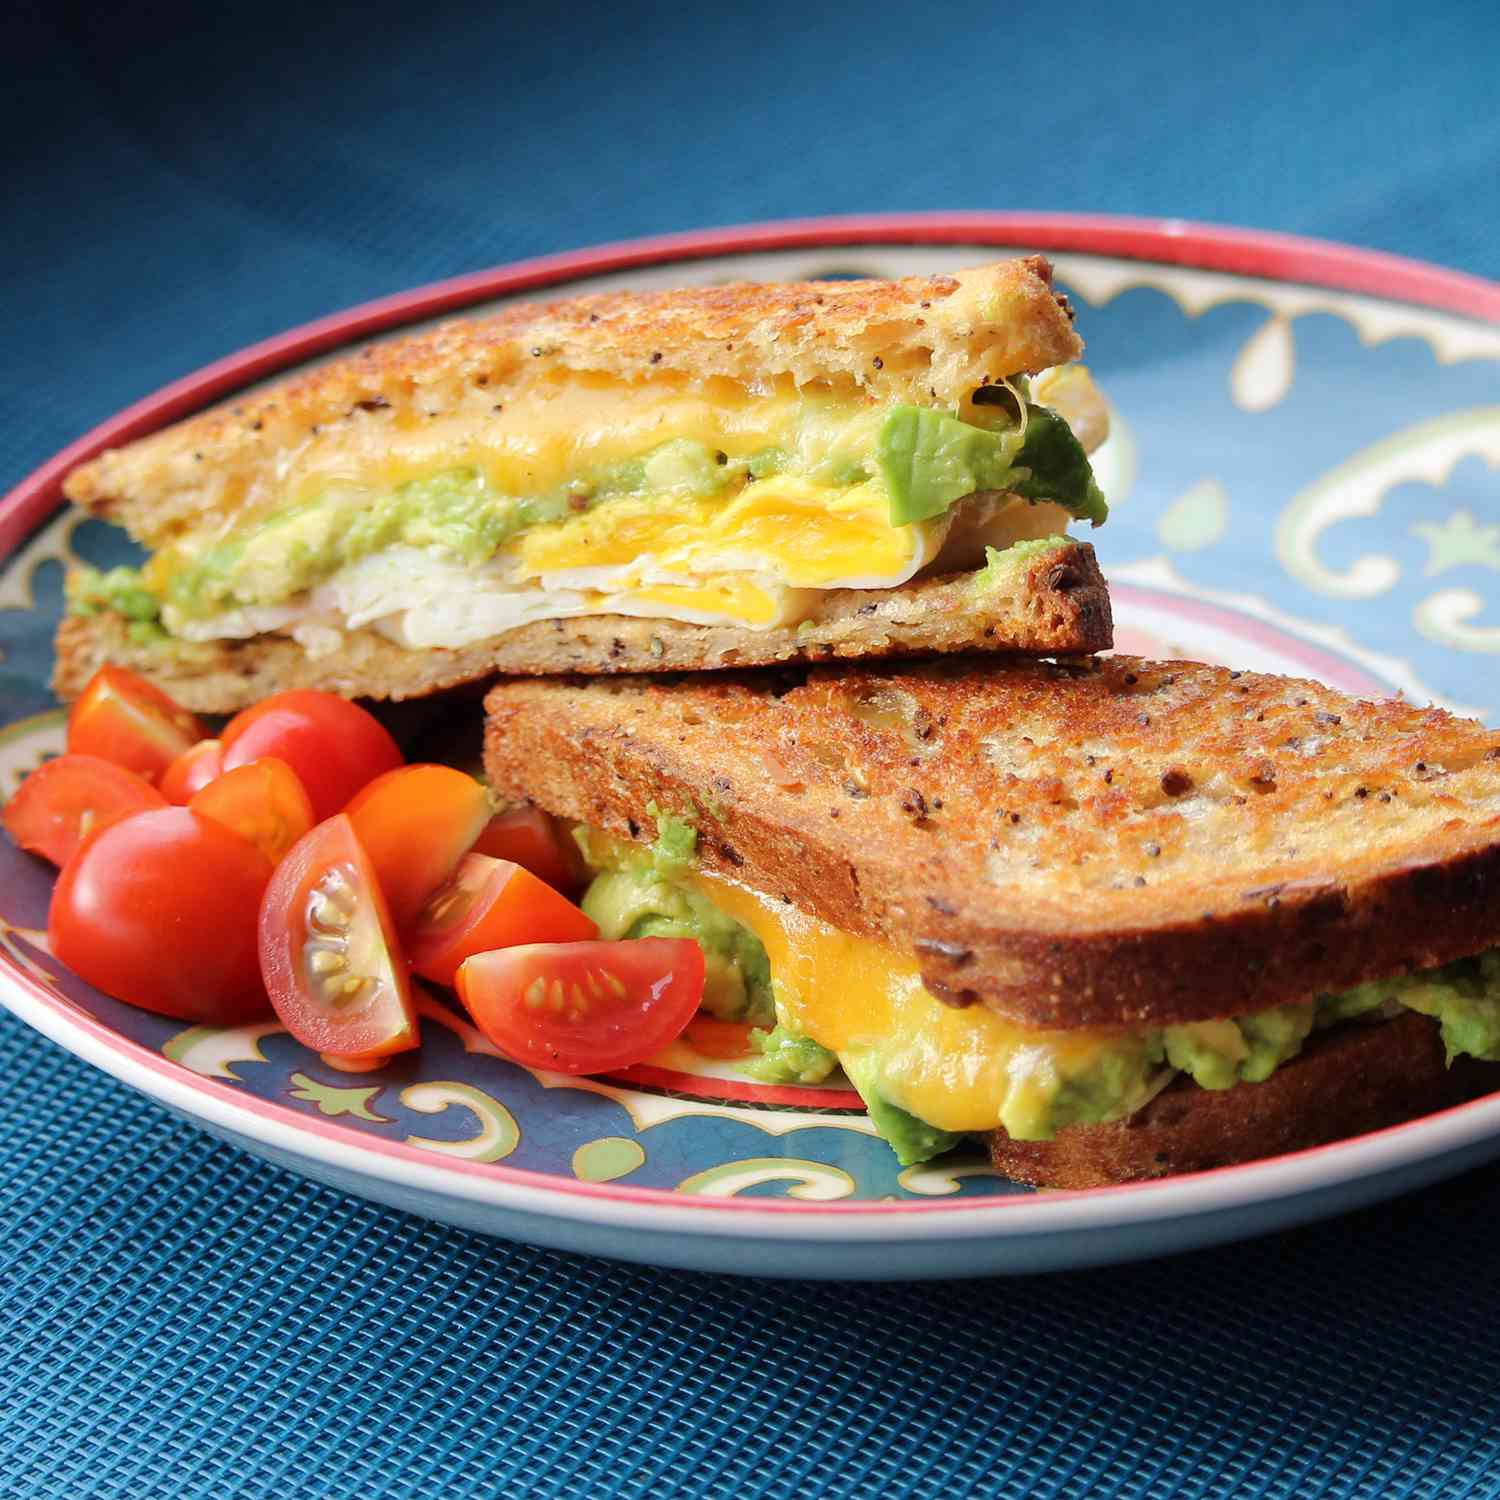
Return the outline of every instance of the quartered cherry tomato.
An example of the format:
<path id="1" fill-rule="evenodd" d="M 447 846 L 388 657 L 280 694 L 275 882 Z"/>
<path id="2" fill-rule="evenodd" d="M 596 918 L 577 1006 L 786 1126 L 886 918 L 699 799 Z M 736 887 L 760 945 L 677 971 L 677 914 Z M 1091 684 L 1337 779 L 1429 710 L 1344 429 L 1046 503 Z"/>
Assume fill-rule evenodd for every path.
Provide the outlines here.
<path id="1" fill-rule="evenodd" d="M 272 758 L 264 758 L 223 773 L 194 795 L 188 805 L 192 810 L 223 824 L 255 844 L 275 865 L 313 826 L 312 806 L 297 776 L 285 762 Z"/>
<path id="2" fill-rule="evenodd" d="M 105 666 L 95 674 L 71 710 L 66 738 L 70 752 L 94 755 L 155 780 L 186 750 L 205 735 L 199 720 L 144 678 L 124 668 Z"/>
<path id="3" fill-rule="evenodd" d="M 585 871 L 581 854 L 573 839 L 559 823 L 539 808 L 528 806 L 505 811 L 493 817 L 473 845 L 473 851 L 518 864 L 558 890 L 568 894 L 583 885 Z"/>
<path id="4" fill-rule="evenodd" d="M 408 949 L 414 970 L 426 978 L 451 987 L 458 965 L 473 954 L 517 944 L 575 942 L 598 937 L 597 925 L 574 904 L 519 865 L 471 853 L 460 861 L 451 878 L 434 893 L 411 926 Z"/>
<path id="5" fill-rule="evenodd" d="M 263 1016 L 270 1008 L 262 982 L 257 952 L 257 913 L 272 870 L 270 861 L 243 837 L 187 808 L 166 806 L 134 815 L 89 836 L 63 870 L 53 893 L 48 929 L 51 948 L 57 959 L 106 994 L 158 1013 L 198 1023 L 233 1024 Z"/>
<path id="6" fill-rule="evenodd" d="M 294 1037 L 316 1051 L 341 1057 L 371 1060 L 417 1046 L 419 1037 L 407 968 L 372 864 L 347 816 L 338 815 L 316 826 L 285 856 L 268 886 L 259 912 L 261 974 L 277 1015 Z"/>
<path id="7" fill-rule="evenodd" d="M 472 846 L 489 819 L 488 795 L 478 780 L 448 766 L 419 763 L 387 772 L 363 788 L 345 808 L 360 841 L 372 861 L 398 929 L 404 930 Z"/>
<path id="8" fill-rule="evenodd" d="M 680 1035 L 701 1003 L 706 968 L 701 946 L 691 939 L 649 938 L 625 941 L 525 945 L 472 955 L 457 971 L 457 992 L 482 1032 L 509 1057 L 527 1066 L 572 1074 L 607 1072 L 643 1061 Z"/>
<path id="9" fill-rule="evenodd" d="M 216 738 L 199 741 L 174 759 L 161 776 L 158 787 L 168 802 L 185 806 L 194 795 L 222 772 L 222 742 Z"/>
<path id="10" fill-rule="evenodd" d="M 66 754 L 46 762 L 26 778 L 2 810 L 5 827 L 19 846 L 62 867 L 89 834 L 138 813 L 167 806 L 165 798 L 146 779 L 113 763 L 91 755 Z"/>
<path id="11" fill-rule="evenodd" d="M 290 691 L 273 696 L 233 717 L 222 733 L 224 769 L 228 770 L 267 757 L 283 760 L 295 771 L 311 800 L 315 818 L 320 821 L 340 812 L 359 790 L 380 775 L 401 765 L 404 759 L 391 735 L 366 709 L 333 694 L 309 691 Z"/>

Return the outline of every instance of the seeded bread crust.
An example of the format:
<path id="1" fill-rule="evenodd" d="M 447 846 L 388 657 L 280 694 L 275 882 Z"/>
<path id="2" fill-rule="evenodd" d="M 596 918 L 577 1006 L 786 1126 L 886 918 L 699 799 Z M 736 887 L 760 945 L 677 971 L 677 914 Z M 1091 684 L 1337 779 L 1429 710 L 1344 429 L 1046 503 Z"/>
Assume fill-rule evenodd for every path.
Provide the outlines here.
<path id="1" fill-rule="evenodd" d="M 348 632 L 341 651 L 312 659 L 290 638 L 263 636 L 246 641 L 197 645 L 139 645 L 131 641 L 125 620 L 113 615 L 65 618 L 57 635 L 53 687 L 65 701 L 76 697 L 99 666 L 110 663 L 137 669 L 194 712 L 231 713 L 275 692 L 304 687 L 371 699 L 407 699 L 503 674 L 654 672 L 781 664 L 790 661 L 928 655 L 978 649 L 1053 654 L 1089 653 L 1109 647 L 1112 629 L 1108 592 L 1090 544 L 1067 542 L 979 586 L 973 573 L 921 580 L 893 590 L 830 590 L 814 617 L 799 626 L 764 630 L 607 616 L 535 623 L 457 650 L 406 650 L 373 631 Z"/>
<path id="2" fill-rule="evenodd" d="M 986 1138 L 993 1163 L 1007 1176 L 1042 1188 L 1083 1189 L 1216 1168 L 1301 1150 L 1356 1136 L 1440 1110 L 1500 1089 L 1500 1066 L 1462 1058 L 1447 1068 L 1436 1021 L 1410 1013 L 1376 1025 L 1350 1024 L 1311 1039 L 1304 1052 L 1264 1081 L 1211 1092 L 1182 1077 L 1126 1121 L 1064 1130 L 1052 1141 L 1017 1142 L 998 1131 Z"/>
<path id="3" fill-rule="evenodd" d="M 1043 1027 L 1134 1025 L 1226 1017 L 1471 955 L 1500 941 L 1500 734 L 1437 710 L 1361 701 L 1307 681 L 1120 657 L 1070 665 L 995 659 L 690 679 L 502 682 L 487 697 L 486 767 L 497 791 L 626 837 L 653 838 L 647 804 L 696 814 L 704 866 L 781 898 L 832 925 L 915 953 L 932 992 Z"/>
<path id="4" fill-rule="evenodd" d="M 352 424 L 410 425 L 431 416 L 471 412 L 503 429 L 506 395 L 561 370 L 636 378 L 672 376 L 693 384 L 718 377 L 753 386 L 786 375 L 799 384 L 844 379 L 883 402 L 953 405 L 984 383 L 1069 362 L 1083 351 L 1065 300 L 1053 290 L 1048 261 L 1034 256 L 975 268 L 950 276 L 884 281 L 727 285 L 648 293 L 604 293 L 545 304 L 525 303 L 370 347 L 247 395 L 91 461 L 69 474 L 63 489 L 72 501 L 125 527 L 141 544 L 154 549 L 194 526 L 232 516 L 251 492 L 312 437 Z"/>

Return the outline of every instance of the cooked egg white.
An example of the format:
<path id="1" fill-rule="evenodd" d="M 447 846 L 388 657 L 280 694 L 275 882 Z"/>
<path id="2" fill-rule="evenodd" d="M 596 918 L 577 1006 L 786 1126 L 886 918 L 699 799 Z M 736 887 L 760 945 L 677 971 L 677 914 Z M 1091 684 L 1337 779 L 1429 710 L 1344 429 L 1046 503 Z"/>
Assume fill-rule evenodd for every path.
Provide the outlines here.
<path id="1" fill-rule="evenodd" d="M 713 514 L 713 506 L 691 502 L 666 514 L 622 500 L 589 515 L 527 534 L 483 566 L 474 567 L 436 548 L 392 547 L 347 565 L 322 583 L 282 604 L 244 607 L 197 619 L 165 608 L 166 627 L 184 640 L 243 639 L 270 632 L 289 633 L 314 657 L 340 649 L 343 631 L 370 628 L 411 649 L 456 648 L 541 620 L 608 614 L 759 629 L 793 625 L 813 613 L 820 593 L 837 588 L 877 589 L 901 586 L 941 559 L 944 566 L 960 565 L 944 546 L 959 515 L 967 554 L 1035 535 L 1061 533 L 1068 516 L 1056 507 L 1010 504 L 991 511 L 978 526 L 962 522 L 962 507 L 935 521 L 898 529 L 851 506 L 834 509 L 772 500 L 752 493 Z"/>

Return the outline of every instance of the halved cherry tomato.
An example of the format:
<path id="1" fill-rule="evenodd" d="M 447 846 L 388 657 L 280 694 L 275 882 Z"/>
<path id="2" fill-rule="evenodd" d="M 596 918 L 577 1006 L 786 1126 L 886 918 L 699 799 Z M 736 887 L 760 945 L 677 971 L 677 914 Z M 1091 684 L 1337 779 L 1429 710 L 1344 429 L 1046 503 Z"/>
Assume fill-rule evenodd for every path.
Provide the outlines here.
<path id="1" fill-rule="evenodd" d="M 524 945 L 475 955 L 464 962 L 457 975 L 458 994 L 483 1033 L 511 1058 L 527 1066 L 573 1074 L 604 1072 L 637 1064 L 677 1038 L 696 1012 L 704 991 L 704 952 L 695 940 L 649 938 L 627 941 Z"/>
<path id="2" fill-rule="evenodd" d="M 19 846 L 62 867 L 88 834 L 138 813 L 167 806 L 165 798 L 142 777 L 113 763 L 91 755 L 66 754 L 48 761 L 27 776 L 2 810 L 5 827 Z"/>
<path id="3" fill-rule="evenodd" d="M 690 1021 L 684 1033 L 684 1040 L 702 1056 L 723 1060 L 740 1060 L 756 1055 L 756 1050 L 751 1040 L 751 1034 L 756 1028 L 748 1023 L 726 1021 L 700 1015 Z"/>
<path id="4" fill-rule="evenodd" d="M 571 836 L 548 814 L 533 805 L 508 810 L 494 816 L 473 845 L 473 851 L 518 864 L 558 890 L 569 893 L 581 886 L 586 872 L 581 853 Z"/>
<path id="5" fill-rule="evenodd" d="M 341 811 L 358 790 L 380 775 L 403 764 L 403 756 L 389 733 L 366 709 L 333 694 L 309 691 L 290 691 L 273 696 L 233 717 L 222 733 L 224 769 L 228 770 L 268 756 L 283 760 L 296 772 L 311 800 L 316 820 L 322 821 Z"/>
<path id="6" fill-rule="evenodd" d="M 69 751 L 98 756 L 154 780 L 183 752 L 204 736 L 204 728 L 195 716 L 180 707 L 166 694 L 132 670 L 106 665 L 95 674 L 70 712 L 67 737 Z"/>
<path id="7" fill-rule="evenodd" d="M 270 1008 L 262 982 L 257 953 L 257 913 L 273 867 L 260 851 L 232 831 L 186 808 L 166 806 L 137 814 L 89 836 L 65 867 L 53 892 L 48 927 L 51 949 L 57 959 L 104 993 L 160 1014 L 198 1023 L 234 1024 L 265 1015 Z"/>
<path id="8" fill-rule="evenodd" d="M 185 806 L 194 795 L 222 772 L 222 742 L 216 738 L 199 741 L 173 760 L 162 775 L 158 787 L 168 802 Z"/>
<path id="9" fill-rule="evenodd" d="M 598 937 L 597 925 L 576 906 L 518 864 L 471 853 L 460 861 L 451 878 L 433 894 L 412 925 L 408 951 L 416 973 L 450 987 L 459 964 L 474 954 L 518 944 L 575 942 Z"/>
<path id="10" fill-rule="evenodd" d="M 191 798 L 189 808 L 226 826 L 255 844 L 275 865 L 314 826 L 311 802 L 295 773 L 286 763 L 274 758 L 264 758 L 222 773 Z"/>
<path id="11" fill-rule="evenodd" d="M 294 1037 L 316 1051 L 337 1056 L 371 1059 L 414 1048 L 420 1040 L 407 969 L 375 871 L 347 816 L 337 815 L 313 828 L 279 864 L 260 905 L 260 961 L 262 975 L 277 1015 Z"/>
<path id="12" fill-rule="evenodd" d="M 404 930 L 472 846 L 489 818 L 489 801 L 484 786 L 472 777 L 447 766 L 418 763 L 387 772 L 358 792 L 345 810 L 373 864 L 399 930 Z"/>

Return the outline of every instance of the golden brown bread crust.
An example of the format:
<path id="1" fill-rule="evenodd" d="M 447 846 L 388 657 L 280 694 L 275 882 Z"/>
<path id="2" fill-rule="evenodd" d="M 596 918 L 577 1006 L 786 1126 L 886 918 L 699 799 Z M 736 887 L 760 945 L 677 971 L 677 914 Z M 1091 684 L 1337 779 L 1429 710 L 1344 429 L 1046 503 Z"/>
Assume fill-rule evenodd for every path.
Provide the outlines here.
<path id="1" fill-rule="evenodd" d="M 71 701 L 101 664 L 111 663 L 139 670 L 195 712 L 227 714 L 278 691 L 301 687 L 381 700 L 417 697 L 498 674 L 645 672 L 776 664 L 789 661 L 924 655 L 978 649 L 1074 654 L 1106 649 L 1112 636 L 1108 595 L 1091 545 L 1070 542 L 1014 569 L 999 585 L 978 589 L 971 574 L 920 580 L 893 590 L 830 590 L 813 618 L 800 626 L 763 630 L 609 616 L 540 622 L 455 650 L 406 650 L 373 631 L 348 632 L 342 651 L 313 659 L 287 636 L 198 645 L 144 646 L 131 642 L 124 619 L 109 615 L 65 618 L 58 629 L 53 686 L 59 697 Z"/>
<path id="2" fill-rule="evenodd" d="M 1182 1077 L 1132 1117 L 1115 1123 L 1066 1129 L 1051 1141 L 1022 1142 L 995 1131 L 986 1138 L 993 1163 L 1007 1177 L 1041 1187 L 1081 1189 L 1210 1169 L 1306 1149 L 1387 1127 L 1500 1089 L 1500 1066 L 1464 1058 L 1447 1068 L 1437 1022 L 1409 1012 L 1393 1020 L 1371 1025 L 1349 1024 L 1312 1038 L 1302 1053 L 1262 1083 L 1237 1085 L 1224 1091 L 1209 1091 Z"/>
<path id="3" fill-rule="evenodd" d="M 545 304 L 516 304 L 483 318 L 450 324 L 362 350 L 239 398 L 83 465 L 63 483 L 69 499 L 126 527 L 145 546 L 156 548 L 181 531 L 236 511 L 251 488 L 312 437 L 348 423 L 407 423 L 433 415 L 472 412 L 501 427 L 506 393 L 562 369 L 636 378 L 670 376 L 696 381 L 719 377 L 753 386 L 784 375 L 799 383 L 849 381 L 881 401 L 951 405 L 988 381 L 1066 363 L 1082 352 L 1065 301 L 1052 289 L 1049 263 L 1033 256 L 933 278 L 772 285 L 736 284 L 667 292 L 598 294 Z"/>
<path id="4" fill-rule="evenodd" d="M 1048 1027 L 1161 1023 L 1239 1014 L 1470 955 L 1500 941 L 1500 733 L 1439 711 L 1360 701 L 1307 681 L 1239 673 L 1200 664 L 1116 658 L 1083 665 L 981 660 L 706 679 L 504 682 L 489 693 L 485 764 L 496 790 L 626 836 L 653 837 L 646 805 L 697 810 L 705 866 L 774 894 L 834 925 L 916 953 L 933 991 L 960 1004 L 977 998 L 1016 1020 Z"/>

